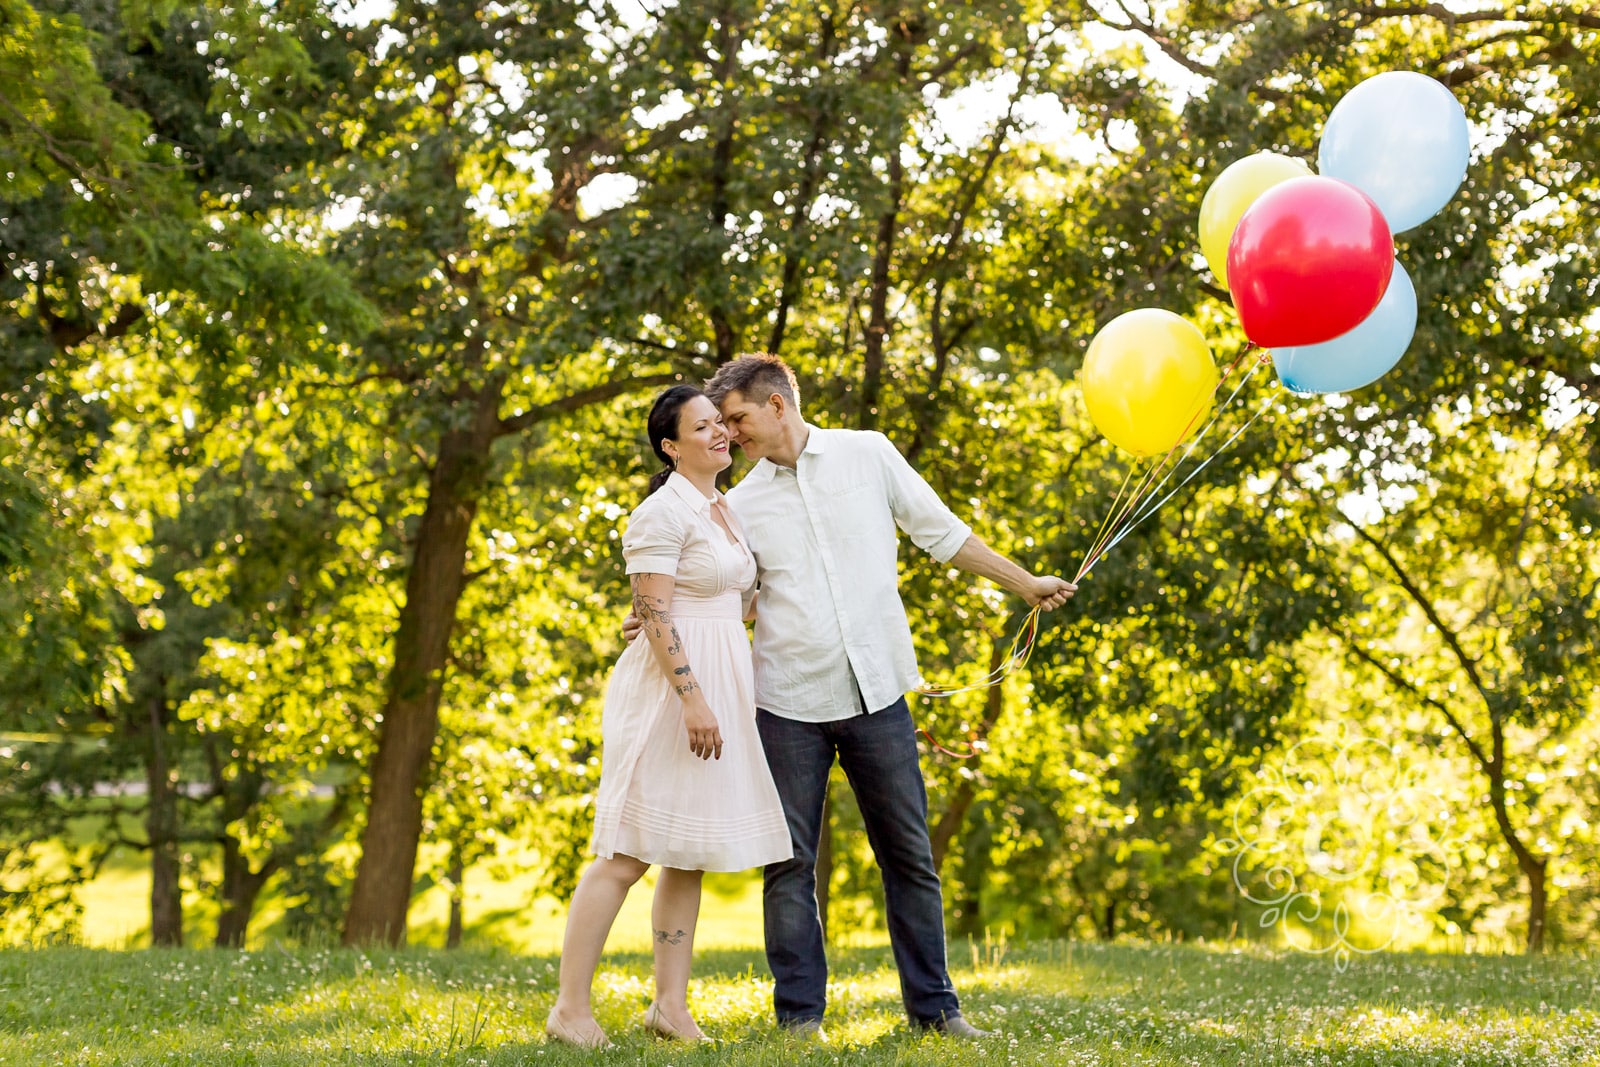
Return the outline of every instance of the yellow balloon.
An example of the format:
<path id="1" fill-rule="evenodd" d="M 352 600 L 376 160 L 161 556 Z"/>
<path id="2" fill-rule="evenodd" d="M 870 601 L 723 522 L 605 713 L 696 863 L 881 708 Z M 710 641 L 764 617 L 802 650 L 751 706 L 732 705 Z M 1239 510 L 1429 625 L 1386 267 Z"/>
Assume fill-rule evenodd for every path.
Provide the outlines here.
<path id="1" fill-rule="evenodd" d="M 1218 384 L 1218 372 L 1208 345 L 1199 329 L 1178 315 L 1161 309 L 1141 309 L 1122 314 L 1101 328 L 1089 346 L 1079 378 L 1090 419 L 1110 441 L 1139 457 L 1161 454 L 1175 447 L 1203 425 L 1202 418 L 1210 407 Z"/>
<path id="2" fill-rule="evenodd" d="M 1310 175 L 1312 171 L 1304 161 L 1270 152 L 1261 152 L 1233 162 L 1214 180 L 1203 198 L 1199 215 L 1199 236 L 1204 257 L 1221 286 L 1228 289 L 1226 266 L 1230 241 L 1241 217 L 1251 204 L 1268 189 L 1292 178 Z"/>

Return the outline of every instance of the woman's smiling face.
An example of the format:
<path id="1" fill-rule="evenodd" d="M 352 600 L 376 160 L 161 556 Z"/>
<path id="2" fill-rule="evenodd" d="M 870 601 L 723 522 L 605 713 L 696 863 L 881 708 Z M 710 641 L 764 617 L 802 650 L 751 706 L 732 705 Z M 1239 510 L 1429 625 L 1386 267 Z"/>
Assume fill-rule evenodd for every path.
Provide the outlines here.
<path id="1" fill-rule="evenodd" d="M 721 415 L 715 406 L 705 396 L 696 396 L 684 404 L 679 412 L 677 436 L 671 440 L 677 470 L 684 474 L 705 473 L 713 475 L 727 468 L 731 463 L 728 434 Z"/>

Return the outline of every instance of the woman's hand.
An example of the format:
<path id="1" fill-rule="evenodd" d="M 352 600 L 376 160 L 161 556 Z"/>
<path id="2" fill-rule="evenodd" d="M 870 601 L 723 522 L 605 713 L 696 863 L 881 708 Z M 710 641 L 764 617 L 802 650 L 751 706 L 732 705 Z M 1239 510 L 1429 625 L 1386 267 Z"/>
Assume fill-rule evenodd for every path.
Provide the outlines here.
<path id="1" fill-rule="evenodd" d="M 684 719 L 688 734 L 690 751 L 696 756 L 703 759 L 720 759 L 723 741 L 716 718 L 706 701 L 697 693 L 693 699 L 684 702 Z"/>

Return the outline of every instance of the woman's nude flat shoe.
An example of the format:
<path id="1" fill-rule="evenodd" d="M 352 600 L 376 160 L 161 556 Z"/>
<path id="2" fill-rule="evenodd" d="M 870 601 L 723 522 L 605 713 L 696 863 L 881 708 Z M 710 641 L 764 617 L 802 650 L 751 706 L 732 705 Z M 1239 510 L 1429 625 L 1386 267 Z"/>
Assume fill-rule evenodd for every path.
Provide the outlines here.
<path id="1" fill-rule="evenodd" d="M 547 1017 L 545 1032 L 550 1039 L 579 1048 L 601 1050 L 615 1047 L 597 1023 L 593 1024 L 593 1028 L 580 1030 L 571 1027 L 552 1009 Z"/>
<path id="2" fill-rule="evenodd" d="M 693 1031 L 685 1032 L 674 1028 L 661 1014 L 657 1005 L 653 1001 L 646 1010 L 644 1016 L 644 1025 L 646 1029 L 659 1036 L 691 1043 L 705 1042 L 712 1040 L 696 1027 Z"/>

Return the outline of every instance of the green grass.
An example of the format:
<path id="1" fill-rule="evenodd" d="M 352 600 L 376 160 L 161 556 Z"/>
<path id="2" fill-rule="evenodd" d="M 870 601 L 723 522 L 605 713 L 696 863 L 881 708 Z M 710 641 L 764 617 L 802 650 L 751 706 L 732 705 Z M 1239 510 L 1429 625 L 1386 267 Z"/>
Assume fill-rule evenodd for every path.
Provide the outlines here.
<path id="1" fill-rule="evenodd" d="M 1193 947 L 1050 943 L 997 948 L 952 946 L 957 980 L 969 1018 L 1003 1032 L 990 1043 L 967 1045 L 911 1034 L 903 1024 L 892 962 L 884 949 L 838 949 L 830 992 L 829 1045 L 808 1045 L 783 1037 L 769 1022 L 770 981 L 758 951 L 721 949 L 701 953 L 691 997 L 697 1016 L 719 1045 L 695 1049 L 657 1043 L 641 1034 L 636 1021 L 649 996 L 649 960 L 644 954 L 609 955 L 596 986 L 597 1013 L 621 1046 L 610 1054 L 588 1054 L 543 1044 L 540 1034 L 555 982 L 555 959 L 497 951 L 368 953 L 334 950 L 112 952 L 82 948 L 0 951 L 0 1064 L 486 1064 L 938 1064 L 1323 1065 L 1600 1065 L 1600 960 L 1406 955 L 1357 956 L 1341 974 L 1326 957 Z"/>

